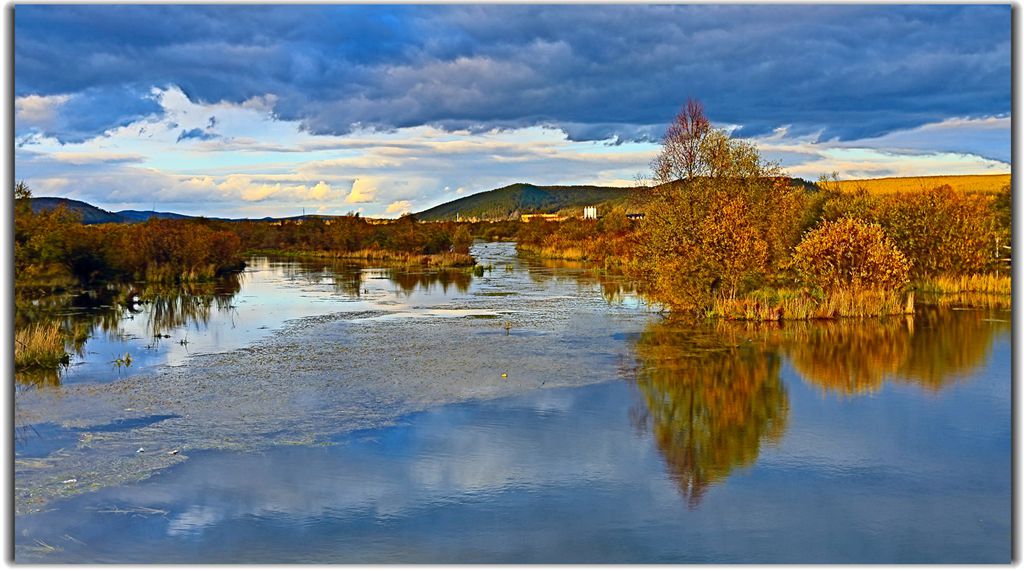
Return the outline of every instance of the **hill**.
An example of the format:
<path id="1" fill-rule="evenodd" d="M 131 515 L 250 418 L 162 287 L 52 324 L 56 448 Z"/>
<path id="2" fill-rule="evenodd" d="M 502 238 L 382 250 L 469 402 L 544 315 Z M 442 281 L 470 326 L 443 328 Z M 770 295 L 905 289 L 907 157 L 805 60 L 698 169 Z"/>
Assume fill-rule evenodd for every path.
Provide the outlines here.
<path id="1" fill-rule="evenodd" d="M 170 219 L 190 219 L 196 217 L 169 212 L 149 211 L 127 210 L 123 210 L 116 213 L 127 221 L 134 222 L 143 222 L 151 218 Z"/>
<path id="2" fill-rule="evenodd" d="M 891 177 L 875 179 L 866 179 L 839 181 L 839 188 L 844 191 L 855 191 L 860 188 L 865 188 L 868 192 L 881 194 L 899 192 L 911 192 L 931 189 L 944 185 L 950 185 L 955 191 L 966 192 L 981 192 L 986 193 L 997 192 L 1011 182 L 1011 174 L 998 174 L 996 175 L 961 175 L 939 176 L 905 177 Z"/>
<path id="3" fill-rule="evenodd" d="M 190 219 L 196 217 L 168 212 L 126 210 L 111 212 L 81 201 L 59 197 L 34 197 L 32 201 L 32 207 L 35 212 L 54 209 L 62 205 L 69 210 L 80 213 L 84 224 L 119 223 L 128 223 L 143 222 L 151 218 L 182 219 Z"/>
<path id="4" fill-rule="evenodd" d="M 524 183 L 517 183 L 498 189 L 482 192 L 461 198 L 439 205 L 416 214 L 417 219 L 427 221 L 454 220 L 457 215 L 463 219 L 502 219 L 517 218 L 520 214 L 535 213 L 554 213 L 564 209 L 577 208 L 615 202 L 624 202 L 629 200 L 634 191 L 629 188 L 590 186 L 541 186 Z"/>
<path id="5" fill-rule="evenodd" d="M 33 211 L 37 212 L 55 209 L 63 205 L 69 210 L 80 213 L 82 217 L 82 222 L 86 224 L 93 224 L 117 222 L 124 222 L 128 220 L 118 214 L 99 208 L 84 202 L 71 199 L 54 197 L 39 197 L 31 199 Z"/>
<path id="6" fill-rule="evenodd" d="M 522 214 L 545 213 L 560 213 L 579 216 L 584 206 L 600 206 L 605 209 L 621 205 L 628 210 L 642 210 L 645 199 L 645 192 L 651 190 L 644 187 L 629 188 L 592 186 L 542 186 L 523 183 L 518 183 L 506 187 L 478 193 L 436 206 L 416 214 L 417 219 L 426 221 L 455 220 L 457 214 L 463 219 L 484 219 L 497 220 L 515 218 Z M 799 178 L 789 180 L 808 189 L 817 189 L 816 185 Z"/>

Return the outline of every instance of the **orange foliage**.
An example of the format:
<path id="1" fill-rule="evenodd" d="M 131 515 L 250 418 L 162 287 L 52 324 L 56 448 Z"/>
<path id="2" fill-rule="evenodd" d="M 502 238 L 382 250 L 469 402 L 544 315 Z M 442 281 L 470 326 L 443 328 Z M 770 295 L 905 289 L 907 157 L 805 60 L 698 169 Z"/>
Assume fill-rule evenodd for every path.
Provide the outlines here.
<path id="1" fill-rule="evenodd" d="M 806 235 L 794 251 L 793 264 L 805 284 L 826 291 L 835 291 L 841 289 L 876 289 L 898 290 L 908 283 L 909 262 L 887 237 L 880 226 L 848 218 L 844 218 L 834 222 L 826 222 Z"/>

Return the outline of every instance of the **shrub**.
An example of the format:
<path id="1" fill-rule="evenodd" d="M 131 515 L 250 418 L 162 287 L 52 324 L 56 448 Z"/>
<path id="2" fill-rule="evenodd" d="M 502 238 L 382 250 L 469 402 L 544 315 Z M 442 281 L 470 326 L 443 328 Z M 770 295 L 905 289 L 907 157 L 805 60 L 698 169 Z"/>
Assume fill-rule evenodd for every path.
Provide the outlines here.
<path id="1" fill-rule="evenodd" d="M 912 263 L 912 273 L 916 276 L 933 276 L 945 273 L 964 274 L 982 271 L 993 257 L 995 218 L 991 205 L 992 195 L 958 193 L 950 187 L 945 186 L 922 192 L 892 194 L 880 198 L 877 219 L 887 234 Z"/>
<path id="2" fill-rule="evenodd" d="M 907 285 L 910 265 L 906 258 L 887 237 L 880 226 L 848 218 L 844 218 L 837 221 L 824 223 L 818 228 L 807 233 L 802 241 L 795 247 L 792 263 L 804 284 L 825 291 L 833 291 L 844 288 L 861 289 L 900 289 Z"/>

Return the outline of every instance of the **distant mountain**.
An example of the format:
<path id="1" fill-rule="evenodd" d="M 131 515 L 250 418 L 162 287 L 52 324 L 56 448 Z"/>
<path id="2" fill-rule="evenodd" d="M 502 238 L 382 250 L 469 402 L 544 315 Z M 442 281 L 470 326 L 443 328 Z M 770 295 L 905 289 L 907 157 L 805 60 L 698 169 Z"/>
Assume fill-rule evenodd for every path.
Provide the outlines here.
<path id="1" fill-rule="evenodd" d="M 143 222 L 151 218 L 168 219 L 191 219 L 197 217 L 169 212 L 149 211 L 127 210 L 117 211 L 116 214 L 131 222 Z"/>
<path id="2" fill-rule="evenodd" d="M 37 212 L 55 209 L 62 205 L 65 206 L 68 210 L 80 213 L 84 224 L 93 224 L 117 222 L 126 222 L 128 220 L 118 214 L 102 209 L 81 201 L 71 199 L 55 197 L 40 197 L 36 198 L 32 198 L 32 205 L 33 211 Z"/>
<path id="3" fill-rule="evenodd" d="M 425 221 L 455 220 L 457 215 L 463 219 L 475 218 L 480 219 L 501 219 L 518 218 L 520 214 L 539 213 L 554 213 L 564 209 L 585 207 L 608 203 L 624 203 L 634 197 L 634 190 L 629 188 L 590 186 L 541 186 L 524 183 L 517 183 L 498 189 L 482 192 L 461 198 L 439 205 L 416 214 L 417 219 Z"/>

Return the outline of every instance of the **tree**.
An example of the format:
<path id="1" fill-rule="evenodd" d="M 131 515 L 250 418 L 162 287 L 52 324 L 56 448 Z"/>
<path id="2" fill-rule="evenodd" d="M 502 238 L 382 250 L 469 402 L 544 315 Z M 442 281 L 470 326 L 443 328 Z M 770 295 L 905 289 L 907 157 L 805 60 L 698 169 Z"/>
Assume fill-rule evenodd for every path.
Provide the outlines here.
<path id="1" fill-rule="evenodd" d="M 627 269 L 645 285 L 647 296 L 676 310 L 701 312 L 712 305 L 717 296 L 733 297 L 761 284 L 782 261 L 788 258 L 790 249 L 798 242 L 806 221 L 807 192 L 793 185 L 776 164 L 764 161 L 752 143 L 731 138 L 726 131 L 712 129 L 703 114 L 703 107 L 691 100 L 669 128 L 659 156 L 655 163 L 655 176 L 663 182 L 651 190 L 645 206 L 646 216 L 637 228 L 636 257 Z"/>
<path id="2" fill-rule="evenodd" d="M 702 103 L 694 99 L 690 98 L 667 129 L 661 154 L 657 157 L 652 165 L 656 181 L 662 183 L 683 179 L 691 179 L 704 174 L 703 154 L 704 141 L 712 131 L 712 126 L 705 114 Z"/>

